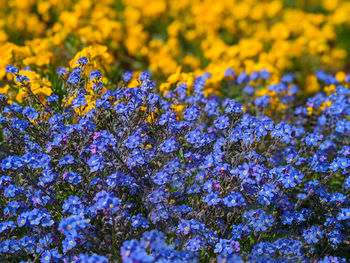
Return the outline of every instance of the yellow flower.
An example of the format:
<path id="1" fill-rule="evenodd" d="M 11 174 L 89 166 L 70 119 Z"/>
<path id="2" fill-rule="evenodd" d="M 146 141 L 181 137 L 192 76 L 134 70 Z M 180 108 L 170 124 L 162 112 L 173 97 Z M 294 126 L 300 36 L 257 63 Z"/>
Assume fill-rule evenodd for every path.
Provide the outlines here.
<path id="1" fill-rule="evenodd" d="M 177 114 L 177 118 L 178 120 L 182 120 L 183 118 L 183 111 L 185 107 L 185 105 L 172 105 L 172 107 Z"/>
<path id="2" fill-rule="evenodd" d="M 3 86 L 5 87 L 0 88 L 0 94 L 7 94 L 9 89 L 10 89 L 10 86 L 8 85 Z"/>
<path id="3" fill-rule="evenodd" d="M 336 79 L 340 82 L 341 82 L 345 81 L 346 75 L 344 72 L 337 72 L 335 76 Z"/>
<path id="4" fill-rule="evenodd" d="M 315 93 L 319 91 L 320 90 L 320 86 L 317 79 L 315 75 L 308 75 L 306 79 L 306 91 L 309 93 Z"/>
<path id="5" fill-rule="evenodd" d="M 329 95 L 336 89 L 336 86 L 332 84 L 333 85 L 329 85 L 324 87 L 324 90 L 328 96 Z"/>
<path id="6" fill-rule="evenodd" d="M 332 101 L 326 101 L 328 102 L 323 102 L 320 108 L 321 111 L 325 110 L 325 109 L 330 107 L 332 105 Z"/>
<path id="7" fill-rule="evenodd" d="M 177 68 L 175 73 L 170 75 L 167 80 L 167 82 L 171 84 L 175 83 L 181 79 L 181 71 L 182 67 L 180 66 L 178 67 Z"/>
<path id="8" fill-rule="evenodd" d="M 331 11 L 337 8 L 338 4 L 339 4 L 339 0 L 323 0 L 322 3 L 323 8 L 329 11 Z"/>
<path id="9" fill-rule="evenodd" d="M 309 106 L 310 107 L 307 107 L 308 114 L 310 117 L 313 113 L 313 108 Z"/>

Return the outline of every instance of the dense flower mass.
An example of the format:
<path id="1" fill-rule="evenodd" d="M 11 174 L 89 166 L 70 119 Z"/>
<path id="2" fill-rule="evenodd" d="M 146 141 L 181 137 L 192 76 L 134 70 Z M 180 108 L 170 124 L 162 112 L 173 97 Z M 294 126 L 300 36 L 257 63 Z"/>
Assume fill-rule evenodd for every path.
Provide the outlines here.
<path id="1" fill-rule="evenodd" d="M 350 4 L 349 0 L 120 0 L 3 0 L 0 11 L 0 262 L 61 262 L 190 263 L 291 262 L 316 263 L 349 262 L 350 254 L 350 74 L 345 73 L 349 68 Z"/>
<path id="2" fill-rule="evenodd" d="M 89 61 L 82 56 L 72 72 L 57 72 L 57 84 L 65 87 L 65 94 L 50 94 L 42 99 L 34 94 L 27 96 L 22 104 L 13 103 L 3 94 L 0 99 L 2 138 L 0 157 L 0 190 L 1 194 L 0 251 L 1 258 L 12 261 L 22 261 L 38 259 L 42 262 L 210 262 L 315 262 L 345 262 L 349 259 L 350 213 L 349 199 L 350 177 L 350 92 L 347 80 L 341 81 L 323 72 L 316 73 L 317 80 L 325 90 L 307 99 L 304 105 L 298 97 L 298 88 L 293 82 L 293 74 L 285 74 L 280 83 L 263 87 L 275 92 L 274 96 L 289 106 L 271 115 L 272 97 L 265 98 L 258 104 L 239 77 L 227 82 L 242 94 L 239 99 L 222 99 L 215 95 L 205 96 L 204 89 L 212 76 L 208 74 L 199 75 L 194 80 L 192 88 L 181 82 L 164 97 L 159 95 L 148 72 L 140 73 L 135 86 L 129 88 L 132 72 L 126 72 L 112 90 L 104 87 L 102 73 L 94 70 L 88 75 L 84 73 Z M 22 70 L 8 65 L 7 70 L 22 89 L 30 89 L 33 84 L 30 79 L 20 79 Z M 253 76 L 256 81 L 263 81 L 271 77 L 264 69 Z M 93 108 L 86 102 L 94 98 Z M 244 78 L 253 78 L 247 73 Z"/>
<path id="3" fill-rule="evenodd" d="M 149 69 L 158 80 L 164 81 L 161 85 L 162 92 L 166 92 L 178 83 L 185 83 L 189 88 L 194 82 L 195 76 L 208 72 L 213 75 L 204 89 L 205 94 L 223 94 L 231 96 L 233 91 L 222 86 L 222 80 L 236 73 L 240 83 L 251 82 L 247 90 L 260 85 L 254 81 L 261 70 L 265 70 L 273 76 L 268 80 L 272 85 L 282 81 L 287 82 L 291 80 L 290 76 L 284 76 L 285 71 L 297 72 L 296 79 L 306 93 L 315 93 L 321 88 L 311 70 L 322 68 L 334 72 L 343 69 L 347 62 L 350 2 L 346 0 L 221 0 L 151 0 L 147 1 L 133 0 L 114 1 L 110 0 L 65 0 L 61 1 L 49 0 L 3 0 L 0 9 L 0 93 L 6 93 L 10 99 L 21 102 L 27 96 L 28 91 L 15 89 L 4 80 L 12 80 L 12 75 L 4 73 L 8 64 L 23 68 L 18 79 L 18 83 L 26 76 L 35 87 L 33 91 L 37 96 L 45 97 L 61 89 L 56 83 L 51 70 L 66 64 L 71 57 L 76 56 L 68 63 L 71 70 L 78 65 L 87 65 L 87 75 L 95 67 L 103 73 L 105 82 L 115 82 L 125 70 L 133 70 L 137 73 Z M 79 74 L 75 71 L 69 74 L 68 81 L 73 84 L 79 81 Z M 132 78 L 131 87 L 136 83 L 136 77 L 127 73 L 125 79 Z M 342 81 L 345 77 L 344 72 L 338 72 L 337 79 Z M 255 101 L 260 105 L 267 105 L 267 100 L 259 99 Z M 268 90 L 259 91 L 259 96 L 270 95 Z M 98 77 L 99 73 L 91 73 L 91 79 Z M 61 68 L 59 74 L 65 74 L 67 69 Z M 77 61 L 83 56 L 89 60 Z"/>

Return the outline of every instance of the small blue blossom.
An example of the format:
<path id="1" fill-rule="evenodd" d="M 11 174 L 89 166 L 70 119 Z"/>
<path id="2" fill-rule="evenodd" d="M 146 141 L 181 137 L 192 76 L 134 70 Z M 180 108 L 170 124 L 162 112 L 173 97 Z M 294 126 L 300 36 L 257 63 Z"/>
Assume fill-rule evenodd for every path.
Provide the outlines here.
<path id="1" fill-rule="evenodd" d="M 99 79 L 103 76 L 102 75 L 101 71 L 97 70 L 98 71 L 94 70 L 90 73 L 89 77 L 91 80 L 95 80 L 96 78 Z"/>
<path id="2" fill-rule="evenodd" d="M 88 63 L 88 59 L 86 57 L 82 57 L 80 58 L 79 58 L 76 64 L 85 65 Z"/>
<path id="3" fill-rule="evenodd" d="M 19 69 L 18 69 L 12 65 L 7 65 L 5 71 L 6 69 L 6 72 L 14 74 L 17 74 L 19 71 Z"/>
<path id="4" fill-rule="evenodd" d="M 70 74 L 67 81 L 72 84 L 75 84 L 80 81 L 81 77 L 81 75 L 77 72 L 74 72 L 70 73 Z"/>
<path id="5" fill-rule="evenodd" d="M 164 141 L 160 146 L 163 151 L 167 153 L 168 153 L 172 152 L 178 148 L 178 143 L 176 139 L 174 138 L 176 137 L 171 137 L 171 138 Z"/>

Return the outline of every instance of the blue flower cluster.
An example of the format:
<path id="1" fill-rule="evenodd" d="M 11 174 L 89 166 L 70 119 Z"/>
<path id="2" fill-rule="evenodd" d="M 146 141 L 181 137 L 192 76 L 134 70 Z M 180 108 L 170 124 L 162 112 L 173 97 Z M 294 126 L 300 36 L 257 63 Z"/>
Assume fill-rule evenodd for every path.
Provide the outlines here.
<path id="1" fill-rule="evenodd" d="M 11 262 L 22 262 L 39 259 L 44 262 L 208 262 L 215 259 L 219 262 L 317 262 L 346 262 L 350 257 L 350 90 L 345 84 L 337 83 L 333 92 L 319 93 L 301 105 L 295 94 L 288 91 L 293 85 L 293 75 L 286 75 L 280 84 L 270 86 L 281 100 L 288 97 L 289 107 L 275 116 L 268 116 L 261 113 L 271 102 L 270 98 L 252 98 L 247 92 L 241 102 L 231 99 L 223 100 L 215 96 L 205 97 L 203 91 L 209 75 L 198 76 L 190 90 L 183 82 L 164 98 L 157 94 L 154 83 L 146 71 L 138 77 L 139 86 L 132 88 L 125 87 L 132 77 L 132 72 L 126 72 L 119 85 L 101 93 L 94 106 L 85 114 L 79 114 L 75 109 L 86 104 L 84 85 L 79 86 L 79 95 L 68 104 L 52 107 L 51 102 L 59 102 L 59 96 L 51 95 L 45 105 L 39 104 L 28 106 L 7 103 L 3 94 L 0 101 L 0 124 L 3 132 L 0 156 L 0 192 L 1 196 L 0 257 Z M 85 80 L 79 71 L 87 62 L 81 58 L 75 71 L 69 75 L 68 82 L 77 85 Z M 241 74 L 236 81 L 245 91 L 248 75 Z M 90 77 L 97 85 L 102 77 L 100 71 L 92 71 Z M 270 76 L 265 70 L 255 76 L 264 80 Z M 325 85 L 332 76 L 323 76 L 319 81 Z M 8 72 L 18 73 L 14 67 L 8 66 Z M 182 112 L 175 110 L 178 105 L 184 108 Z"/>

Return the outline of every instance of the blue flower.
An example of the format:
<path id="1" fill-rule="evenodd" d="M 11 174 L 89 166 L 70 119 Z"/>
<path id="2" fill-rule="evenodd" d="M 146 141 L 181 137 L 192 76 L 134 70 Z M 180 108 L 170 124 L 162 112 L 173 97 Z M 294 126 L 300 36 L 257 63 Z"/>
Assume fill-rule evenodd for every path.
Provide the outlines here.
<path id="1" fill-rule="evenodd" d="M 233 207 L 240 206 L 240 207 L 246 204 L 246 203 L 242 195 L 238 192 L 233 192 L 235 193 L 232 193 L 228 196 L 223 199 L 224 204 L 228 207 Z"/>
<path id="2" fill-rule="evenodd" d="M 141 145 L 142 141 L 141 135 L 137 133 L 136 133 L 133 135 L 129 136 L 127 140 L 125 140 L 125 144 L 128 148 L 133 149 Z"/>
<path id="3" fill-rule="evenodd" d="M 181 222 L 178 226 L 177 228 L 178 232 L 184 235 L 188 235 L 191 231 L 191 226 L 190 221 L 185 220 L 181 220 Z"/>
<path id="4" fill-rule="evenodd" d="M 243 92 L 250 96 L 254 94 L 255 89 L 254 87 L 250 85 L 246 85 L 243 90 Z"/>
<path id="5" fill-rule="evenodd" d="M 218 194 L 216 193 L 211 193 L 207 195 L 204 200 L 208 205 L 215 205 L 220 204 L 218 203 L 222 200 L 218 197 Z"/>
<path id="6" fill-rule="evenodd" d="M 315 133 L 309 134 L 305 137 L 305 141 L 308 146 L 317 146 L 319 141 L 321 141 L 323 137 L 323 135 L 316 132 Z"/>
<path id="7" fill-rule="evenodd" d="M 1 167 L 4 169 L 16 169 L 22 166 L 23 164 L 21 158 L 20 158 L 17 156 L 9 156 L 4 159 L 3 159 L 1 163 Z"/>
<path id="8" fill-rule="evenodd" d="M 25 82 L 29 82 L 31 80 L 27 77 L 22 75 L 17 75 L 16 78 L 17 81 L 21 83 Z"/>
<path id="9" fill-rule="evenodd" d="M 303 236 L 305 240 L 308 244 L 314 244 L 318 243 L 320 238 L 322 238 L 323 234 L 322 230 L 318 227 L 316 226 L 314 226 L 309 229 L 304 230 L 303 235 Z"/>
<path id="10" fill-rule="evenodd" d="M 265 80 L 269 78 L 271 75 L 266 69 L 264 69 L 260 71 L 260 75 L 261 79 Z"/>
<path id="11" fill-rule="evenodd" d="M 204 241 L 202 237 L 198 236 L 197 236 L 193 238 L 188 241 L 185 245 L 187 249 L 194 252 L 199 250 L 202 249 L 203 245 L 204 245 Z"/>
<path id="12" fill-rule="evenodd" d="M 321 263 L 344 263 L 346 262 L 346 258 L 342 258 L 334 256 L 327 256 L 325 257 L 318 262 Z"/>
<path id="13" fill-rule="evenodd" d="M 243 111 L 242 105 L 236 101 L 232 99 L 229 99 L 225 100 L 223 104 L 224 104 L 225 108 L 225 113 L 232 113 L 241 114 Z"/>
<path id="14" fill-rule="evenodd" d="M 103 76 L 102 75 L 101 71 L 97 70 L 98 71 L 94 70 L 90 73 L 89 77 L 91 80 L 95 80 L 96 78 L 99 79 Z"/>
<path id="15" fill-rule="evenodd" d="M 46 251 L 43 253 L 42 254 L 40 259 L 41 263 L 50 263 L 51 261 L 51 255 L 50 251 Z"/>
<path id="16" fill-rule="evenodd" d="M 350 208 L 343 208 L 342 207 L 341 212 L 338 213 L 337 218 L 338 220 L 343 221 L 341 220 L 346 220 L 350 219 Z"/>
<path id="17" fill-rule="evenodd" d="M 255 99 L 254 104 L 257 106 L 261 106 L 259 107 L 265 108 L 269 106 L 271 98 L 269 97 L 271 96 L 265 95 L 260 97 L 259 97 Z"/>
<path id="18" fill-rule="evenodd" d="M 131 71 L 126 71 L 122 76 L 122 78 L 125 82 L 129 82 L 132 78 L 133 76 L 133 72 Z"/>
<path id="19" fill-rule="evenodd" d="M 26 116 L 32 121 L 36 120 L 39 116 L 39 113 L 33 108 L 29 107 L 25 107 L 22 112 L 25 116 Z"/>
<path id="20" fill-rule="evenodd" d="M 17 74 L 19 71 L 19 69 L 18 69 L 12 65 L 7 65 L 5 71 L 6 69 L 6 72 L 14 74 Z"/>
<path id="21" fill-rule="evenodd" d="M 183 113 L 184 119 L 188 121 L 192 121 L 199 118 L 201 113 L 200 108 L 196 106 L 191 106 L 193 107 L 186 108 Z"/>
<path id="22" fill-rule="evenodd" d="M 240 250 L 240 245 L 237 241 L 224 239 L 220 239 L 218 243 L 216 245 L 214 251 L 214 253 L 221 253 L 225 255 L 227 254 L 229 255 L 235 252 L 239 252 Z"/>
<path id="23" fill-rule="evenodd" d="M 72 164 L 73 164 L 75 160 L 73 156 L 71 155 L 66 155 L 66 156 L 60 159 L 59 161 L 59 165 Z"/>
<path id="24" fill-rule="evenodd" d="M 76 257 L 77 259 L 73 262 L 76 263 L 93 263 L 97 262 L 102 263 L 107 263 L 110 261 L 105 257 L 100 255 L 94 254 L 90 255 L 86 253 L 87 254 L 80 254 Z"/>
<path id="25" fill-rule="evenodd" d="M 76 84 L 79 80 L 80 82 L 81 77 L 80 73 L 76 72 L 72 72 L 69 76 L 67 80 L 68 82 L 72 84 Z"/>
<path id="26" fill-rule="evenodd" d="M 226 116 L 219 116 L 214 122 L 215 126 L 219 129 L 223 129 L 227 128 L 230 124 L 229 122 L 229 118 Z"/>
<path id="27" fill-rule="evenodd" d="M 59 76 L 63 75 L 64 74 L 68 74 L 69 73 L 65 68 L 61 67 L 59 67 L 56 72 Z"/>
<path id="28" fill-rule="evenodd" d="M 141 226 L 141 227 L 145 229 L 149 227 L 149 223 L 148 220 L 139 213 L 140 214 L 134 215 L 131 219 L 131 225 L 135 228 L 137 228 Z"/>
<path id="29" fill-rule="evenodd" d="M 294 75 L 291 73 L 286 73 L 288 74 L 284 74 L 281 79 L 282 82 L 286 83 L 290 83 L 294 81 Z"/>
<path id="30" fill-rule="evenodd" d="M 243 84 L 244 82 L 248 82 L 250 78 L 249 77 L 246 72 L 241 72 L 238 76 L 236 80 L 238 84 Z"/>
<path id="31" fill-rule="evenodd" d="M 167 153 L 168 153 L 172 152 L 178 148 L 178 144 L 176 139 L 174 138 L 176 137 L 171 137 L 171 138 L 164 141 L 160 146 L 162 150 L 163 151 Z"/>
<path id="32" fill-rule="evenodd" d="M 88 59 L 86 57 L 82 57 L 80 58 L 79 58 L 76 64 L 85 65 L 88 63 Z"/>
<path id="33" fill-rule="evenodd" d="M 235 72 L 234 69 L 230 68 L 226 69 L 226 70 L 224 74 L 225 77 L 231 76 L 235 76 Z"/>
<path id="34" fill-rule="evenodd" d="M 161 172 L 156 173 L 156 175 L 152 178 L 154 182 L 158 185 L 162 185 L 166 183 L 169 179 L 168 172 L 164 171 L 159 171 Z"/>
<path id="35" fill-rule="evenodd" d="M 93 172 L 100 171 L 104 168 L 105 164 L 105 163 L 102 156 L 96 155 L 92 155 L 88 162 L 87 162 L 90 168 L 90 172 Z"/>

